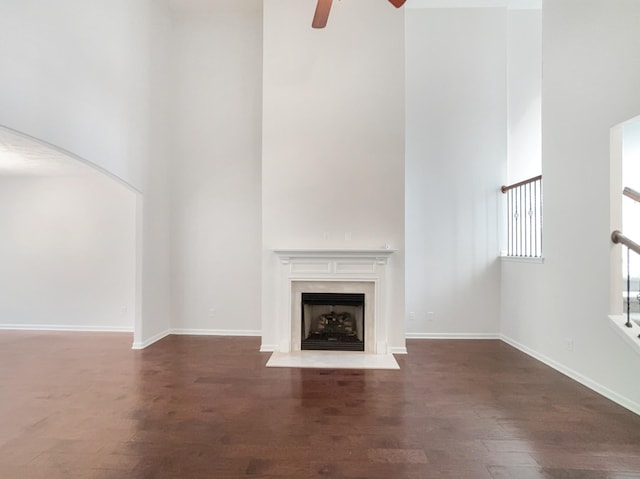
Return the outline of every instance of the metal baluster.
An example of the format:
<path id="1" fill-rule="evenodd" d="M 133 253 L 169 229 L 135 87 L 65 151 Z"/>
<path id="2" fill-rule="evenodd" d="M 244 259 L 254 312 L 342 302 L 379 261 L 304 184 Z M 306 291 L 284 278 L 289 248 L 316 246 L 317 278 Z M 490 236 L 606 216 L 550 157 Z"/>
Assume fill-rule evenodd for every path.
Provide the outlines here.
<path id="1" fill-rule="evenodd" d="M 534 190 L 533 211 L 533 215 L 534 227 L 533 225 L 534 233 L 534 256 L 538 257 L 537 244 L 537 180 L 533 185 Z"/>
<path id="2" fill-rule="evenodd" d="M 509 221 L 511 208 L 510 205 L 511 198 L 510 193 L 510 191 L 507 191 L 507 219 L 508 217 L 507 226 L 507 256 L 511 256 L 511 222 Z"/>
<path id="3" fill-rule="evenodd" d="M 625 324 L 626 327 L 631 328 L 632 324 L 630 318 L 630 262 L 630 248 L 627 247 L 627 302 L 627 321 Z"/>
<path id="4" fill-rule="evenodd" d="M 527 186 L 529 185 L 524 185 L 523 188 L 524 204 L 524 208 L 525 214 L 523 218 L 524 222 L 524 236 L 523 243 L 524 245 L 523 256 L 528 256 L 528 242 L 529 226 L 527 220 L 528 211 L 527 210 L 528 194 Z"/>
<path id="5" fill-rule="evenodd" d="M 507 255 L 517 257 L 542 257 L 542 221 L 543 217 L 542 194 L 542 175 L 508 186 L 504 186 L 500 189 L 507 195 L 507 214 L 508 218 L 506 235 L 507 239 Z"/>
<path id="6" fill-rule="evenodd" d="M 519 255 L 519 243 L 520 239 L 519 234 L 520 229 L 519 216 L 519 191 L 516 187 L 514 190 L 514 195 L 516 203 L 515 221 L 516 233 L 515 240 L 516 242 L 514 246 L 514 255 L 517 256 Z"/>
<path id="7" fill-rule="evenodd" d="M 522 188 L 518 188 L 520 193 L 519 198 L 519 209 L 520 214 L 519 216 L 520 224 L 520 228 L 519 251 L 519 256 L 523 256 L 523 245 L 524 231 L 523 233 L 524 219 L 522 213 L 522 207 L 524 202 L 523 199 L 523 192 Z"/>
<path id="8" fill-rule="evenodd" d="M 543 229 L 544 225 L 543 220 L 543 188 L 542 179 L 540 179 L 539 182 L 540 194 L 539 207 L 540 223 L 539 227 L 540 243 L 540 251 L 539 256 L 542 257 L 543 235 Z"/>
<path id="9" fill-rule="evenodd" d="M 513 214 L 514 216 L 513 194 L 513 190 L 509 190 L 509 206 L 510 204 L 509 217 L 510 233 L 509 242 L 509 255 L 512 256 L 514 252 L 514 219 Z"/>
<path id="10" fill-rule="evenodd" d="M 524 204 L 524 208 L 525 212 L 524 221 L 525 222 L 524 227 L 524 235 L 525 233 L 524 242 L 524 248 L 523 255 L 528 257 L 529 246 L 528 241 L 529 229 L 529 225 L 527 220 L 528 216 L 528 211 L 527 207 L 528 199 L 528 194 L 527 185 L 523 186 Z"/>
<path id="11" fill-rule="evenodd" d="M 517 254 L 517 239 L 518 227 L 517 194 L 517 190 L 513 189 L 513 215 L 512 219 L 513 223 L 514 231 L 513 255 L 516 256 Z"/>
<path id="12" fill-rule="evenodd" d="M 528 186 L 529 207 L 528 211 L 529 223 L 529 257 L 533 257 L 532 250 L 532 243 L 533 245 L 532 237 L 532 233 L 533 229 L 532 220 L 533 222 L 532 213 L 531 192 L 532 186 L 530 183 Z"/>

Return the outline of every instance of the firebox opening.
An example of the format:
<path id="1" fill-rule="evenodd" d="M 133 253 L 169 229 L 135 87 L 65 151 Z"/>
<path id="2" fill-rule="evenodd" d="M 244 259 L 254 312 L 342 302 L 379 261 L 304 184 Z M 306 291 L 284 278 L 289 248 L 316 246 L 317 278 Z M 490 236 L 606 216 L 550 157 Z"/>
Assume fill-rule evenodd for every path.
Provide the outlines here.
<path id="1" fill-rule="evenodd" d="M 302 313 L 301 350 L 329 350 L 364 351 L 364 303 L 365 295 L 361 293 L 302 293 Z"/>

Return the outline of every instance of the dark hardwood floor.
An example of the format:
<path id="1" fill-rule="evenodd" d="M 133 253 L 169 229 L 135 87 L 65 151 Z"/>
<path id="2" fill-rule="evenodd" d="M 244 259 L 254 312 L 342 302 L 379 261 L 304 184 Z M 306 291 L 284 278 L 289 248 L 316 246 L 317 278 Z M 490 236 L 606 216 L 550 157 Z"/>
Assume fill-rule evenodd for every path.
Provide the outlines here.
<path id="1" fill-rule="evenodd" d="M 476 479 L 587 478 L 640 478 L 640 418 L 500 341 L 409 340 L 407 356 L 396 356 L 402 370 L 324 370 L 264 368 L 270 354 L 258 352 L 259 338 L 197 337 L 171 336 L 143 351 L 132 351 L 130 334 L 55 333 L 0 331 L 0 476 L 4 478 L 354 478 L 469 478 Z"/>

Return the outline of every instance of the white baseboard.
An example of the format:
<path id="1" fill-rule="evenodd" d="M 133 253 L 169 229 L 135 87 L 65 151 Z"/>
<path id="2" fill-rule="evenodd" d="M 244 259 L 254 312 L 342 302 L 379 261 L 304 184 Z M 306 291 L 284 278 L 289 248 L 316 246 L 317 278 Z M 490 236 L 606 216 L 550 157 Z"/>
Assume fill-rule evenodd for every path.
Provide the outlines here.
<path id="1" fill-rule="evenodd" d="M 143 349 L 160 340 L 169 335 L 196 335 L 219 336 L 246 336 L 248 337 L 261 336 L 261 331 L 245 330 L 224 330 L 202 329 L 195 329 L 177 328 L 175 329 L 168 329 L 140 343 L 134 343 L 131 349 Z"/>
<path id="2" fill-rule="evenodd" d="M 390 349 L 390 353 L 393 354 L 407 354 L 407 348 L 405 347 L 392 347 L 388 349 Z"/>
<path id="3" fill-rule="evenodd" d="M 262 335 L 262 331 L 250 330 L 230 330 L 208 329 L 196 329 L 180 328 L 170 329 L 170 334 L 181 335 L 198 335 L 221 336 L 231 336 L 258 337 Z"/>
<path id="4" fill-rule="evenodd" d="M 488 339 L 492 340 L 501 339 L 500 335 L 496 333 L 406 333 L 406 339 Z"/>
<path id="5" fill-rule="evenodd" d="M 538 360 L 559 372 L 578 382 L 596 392 L 636 414 L 640 415 L 640 404 L 637 403 L 621 395 L 569 368 L 535 351 L 504 335 L 501 335 L 500 339 L 524 353 Z"/>
<path id="6" fill-rule="evenodd" d="M 141 342 L 134 342 L 131 349 L 138 350 L 143 349 L 164 338 L 171 334 L 170 330 L 166 330 L 160 332 L 153 336 Z"/>
<path id="7" fill-rule="evenodd" d="M 79 332 L 119 332 L 134 333 L 133 328 L 124 326 L 120 327 L 63 325 L 29 324 L 0 324 L 0 330 L 50 331 Z M 224 330 L 202 329 L 168 329 L 157 334 L 141 342 L 134 342 L 131 349 L 143 349 L 171 334 L 182 335 L 200 335 L 223 336 L 245 336 L 250 337 L 261 336 L 261 331 L 247 330 Z"/>
<path id="8" fill-rule="evenodd" d="M 55 331 L 78 332 L 123 332 L 132 333 L 134 328 L 126 326 L 95 326 L 73 325 L 59 325 L 37 324 L 0 324 L 0 330 L 14 330 L 37 331 Z"/>

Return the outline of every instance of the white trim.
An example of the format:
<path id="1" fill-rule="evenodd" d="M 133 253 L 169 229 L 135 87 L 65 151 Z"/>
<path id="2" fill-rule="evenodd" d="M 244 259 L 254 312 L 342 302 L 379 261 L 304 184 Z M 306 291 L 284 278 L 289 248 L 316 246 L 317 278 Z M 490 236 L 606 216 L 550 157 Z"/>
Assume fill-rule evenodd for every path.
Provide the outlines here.
<path id="1" fill-rule="evenodd" d="M 181 335 L 198 335 L 221 336 L 235 336 L 260 337 L 262 333 L 260 330 L 230 330 L 208 329 L 198 329 L 178 328 L 176 329 L 170 329 L 170 334 Z"/>
<path id="2" fill-rule="evenodd" d="M 145 340 L 146 341 L 138 342 L 134 341 L 133 346 L 132 344 L 132 349 L 137 350 L 144 349 L 149 346 L 158 341 L 170 335 L 172 331 L 168 330 L 165 330 Z"/>
<path id="3" fill-rule="evenodd" d="M 278 348 L 277 345 L 263 344 L 260 347 L 259 351 L 262 352 L 273 352 L 277 351 Z"/>
<path id="4" fill-rule="evenodd" d="M 407 349 L 406 347 L 391 347 L 390 349 L 390 353 L 393 354 L 408 354 Z"/>
<path id="5" fill-rule="evenodd" d="M 123 326 L 95 326 L 73 325 L 59 325 L 37 324 L 0 324 L 0 330 L 7 330 L 50 331 L 84 332 L 122 332 L 133 333 L 133 327 Z"/>
<path id="6" fill-rule="evenodd" d="M 624 339 L 627 344 L 629 344 L 636 353 L 640 354 L 640 338 L 638 337 L 640 333 L 640 326 L 635 321 L 631 320 L 631 327 L 625 326 L 626 322 L 626 317 L 623 315 L 609 315 L 609 325 Z"/>
<path id="7" fill-rule="evenodd" d="M 501 261 L 506 262 L 526 263 L 535 264 L 544 264 L 544 257 L 532 257 L 510 256 L 503 252 L 502 252 L 499 257 Z"/>
<path id="8" fill-rule="evenodd" d="M 485 339 L 494 340 L 501 339 L 501 336 L 497 333 L 405 333 L 405 339 L 476 339 L 481 340 Z"/>
<path id="9" fill-rule="evenodd" d="M 524 353 L 540 361 L 554 369 L 614 402 L 639 415 L 640 415 L 640 404 L 621 395 L 569 368 L 527 347 L 504 335 L 500 335 L 500 339 L 510 345 Z"/>
<path id="10" fill-rule="evenodd" d="M 388 257 L 398 250 L 388 248 L 383 249 L 275 249 L 274 251 L 279 257 L 282 264 L 289 264 L 292 260 L 309 259 L 313 260 L 326 259 L 333 261 L 341 259 L 349 260 L 358 259 L 365 261 L 372 261 L 381 264 L 386 264 Z"/>
<path id="11" fill-rule="evenodd" d="M 276 300 L 276 313 L 269 327 L 274 329 L 278 341 L 277 352 L 290 352 L 298 350 L 297 340 L 299 336 L 294 326 L 299 316 L 294 312 L 299 302 L 295 301 L 296 295 L 301 293 L 294 287 L 300 283 L 317 283 L 325 286 L 334 285 L 359 284 L 352 292 L 363 292 L 370 297 L 365 302 L 374 316 L 368 315 L 368 328 L 365 334 L 365 353 L 387 354 L 390 316 L 388 309 L 388 290 L 386 286 L 386 266 L 389 258 L 396 250 L 390 248 L 378 249 L 281 249 L 273 250 L 279 260 L 278 281 Z M 373 305 L 368 301 L 373 293 Z M 364 291 L 361 284 L 368 284 Z"/>

